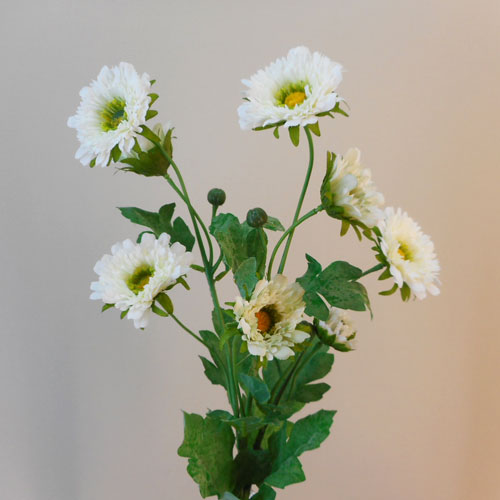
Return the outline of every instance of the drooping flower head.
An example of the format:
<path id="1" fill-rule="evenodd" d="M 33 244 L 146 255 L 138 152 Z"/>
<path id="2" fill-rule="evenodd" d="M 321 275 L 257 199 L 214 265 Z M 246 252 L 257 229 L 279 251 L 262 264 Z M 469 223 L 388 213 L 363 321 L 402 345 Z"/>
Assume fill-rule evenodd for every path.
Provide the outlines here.
<path id="1" fill-rule="evenodd" d="M 121 311 L 127 311 L 127 318 L 133 320 L 136 328 L 143 328 L 147 326 L 153 301 L 161 293 L 189 271 L 193 257 L 178 241 L 170 246 L 170 236 L 164 232 L 157 240 L 153 234 L 144 234 L 139 244 L 133 243 L 130 239 L 114 244 L 111 250 L 111 255 L 106 254 L 96 263 L 94 270 L 99 276 L 98 281 L 92 282 L 90 287 L 93 292 L 89 298 L 95 300 L 101 300 L 106 304 L 112 304 Z"/>
<path id="2" fill-rule="evenodd" d="M 345 310 L 334 307 L 331 307 L 327 321 L 318 321 L 315 323 L 319 338 L 324 343 L 339 351 L 345 352 L 353 350 L 355 347 L 355 340 L 356 332 L 349 315 Z"/>
<path id="3" fill-rule="evenodd" d="M 249 353 L 270 360 L 274 358 L 281 359 L 286 359 L 294 354 L 293 347 L 308 338 L 309 334 L 297 329 L 297 325 L 302 319 L 305 307 L 303 300 L 304 291 L 298 283 L 289 284 L 287 278 L 282 275 L 276 275 L 271 281 L 263 280 L 258 282 L 249 301 L 238 296 L 234 308 L 236 318 L 243 333 L 243 340 L 247 342 Z"/>
<path id="4" fill-rule="evenodd" d="M 286 57 L 278 59 L 264 69 L 259 71 L 248 80 L 241 80 L 248 88 L 244 93 L 245 102 L 239 106 L 238 111 L 240 127 L 244 130 L 248 130 L 275 124 L 281 124 L 288 128 L 294 126 L 303 126 L 318 122 L 318 114 L 332 111 L 341 100 L 335 91 L 342 80 L 342 66 L 317 52 L 312 53 L 307 47 L 296 47 L 288 52 Z"/>
<path id="5" fill-rule="evenodd" d="M 417 223 L 399 208 L 395 211 L 393 207 L 386 207 L 384 217 L 378 226 L 379 231 L 378 244 L 382 254 L 381 256 L 388 266 L 388 271 L 393 278 L 396 285 L 401 289 L 407 287 L 419 299 L 425 298 L 428 291 L 432 295 L 438 295 L 440 291 L 438 287 L 439 282 L 438 277 L 440 266 L 436 256 L 433 242 L 428 235 L 424 234 Z"/>
<path id="6" fill-rule="evenodd" d="M 361 154 L 358 148 L 350 148 L 345 155 L 336 157 L 333 153 L 328 153 L 327 170 L 321 189 L 322 204 L 329 215 L 355 224 L 360 223 L 368 228 L 374 227 L 383 215 L 382 207 L 384 203 L 384 196 L 378 192 L 372 180 L 370 170 L 361 165 Z"/>
<path id="7" fill-rule="evenodd" d="M 84 165 L 97 165 L 104 167 L 109 164 L 111 153 L 114 149 L 119 148 L 118 155 L 129 156 L 134 144 L 134 139 L 141 130 L 140 126 L 145 124 L 147 114 L 151 101 L 150 93 L 151 85 L 150 78 L 146 73 L 139 75 L 131 64 L 122 62 L 117 66 L 110 68 L 104 66 L 96 79 L 88 86 L 83 88 L 80 92 L 81 101 L 76 114 L 68 119 L 68 126 L 77 130 L 77 136 L 81 144 L 75 156 Z"/>

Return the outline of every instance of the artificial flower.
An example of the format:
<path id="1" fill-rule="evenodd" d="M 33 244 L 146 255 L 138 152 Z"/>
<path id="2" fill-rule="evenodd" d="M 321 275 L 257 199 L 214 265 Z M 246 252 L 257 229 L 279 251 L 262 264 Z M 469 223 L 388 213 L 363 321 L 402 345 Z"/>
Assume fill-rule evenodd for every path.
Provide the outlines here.
<path id="1" fill-rule="evenodd" d="M 334 307 L 331 307 L 327 321 L 321 321 L 317 322 L 316 328 L 321 341 L 339 351 L 349 351 L 355 349 L 355 340 L 354 340 L 356 333 L 349 315 L 345 310 Z"/>
<path id="2" fill-rule="evenodd" d="M 152 304 L 157 295 L 173 284 L 189 271 L 193 256 L 178 241 L 170 246 L 170 236 L 164 232 L 158 239 L 153 235 L 148 233 L 143 235 L 141 242 L 137 244 L 128 239 L 112 246 L 111 255 L 106 254 L 96 263 L 94 270 L 99 276 L 98 281 L 92 282 L 90 287 L 93 292 L 89 298 L 96 300 L 102 300 L 106 304 L 112 304 L 121 311 L 127 311 L 127 318 L 133 320 L 136 328 L 144 328 L 148 323 Z"/>
<path id="3" fill-rule="evenodd" d="M 286 127 L 301 126 L 315 123 L 319 120 L 317 114 L 331 112 L 342 99 L 335 92 L 342 79 L 342 66 L 317 52 L 312 53 L 308 48 L 300 46 L 290 50 L 286 57 L 278 59 L 264 69 L 259 71 L 248 80 L 241 80 L 248 88 L 244 93 L 245 102 L 238 107 L 239 122 L 242 129 L 248 130 L 275 124 L 282 124 Z"/>
<path id="4" fill-rule="evenodd" d="M 383 254 L 383 258 L 387 263 L 389 272 L 400 289 L 406 284 L 417 298 L 422 299 L 426 297 L 427 292 L 437 296 L 440 292 L 437 286 L 439 282 L 438 277 L 440 266 L 435 253 L 434 245 L 429 236 L 423 233 L 419 225 L 401 209 L 394 210 L 391 206 L 385 209 L 384 217 L 378 226 L 380 234 L 379 239 L 379 246 Z"/>
<path id="5" fill-rule="evenodd" d="M 84 165 L 98 165 L 105 168 L 109 163 L 113 148 L 119 148 L 118 153 L 125 157 L 129 157 L 136 138 L 145 122 L 151 99 L 149 95 L 151 87 L 150 77 L 145 73 L 140 76 L 131 64 L 122 62 L 117 66 L 110 68 L 104 66 L 96 79 L 88 86 L 83 88 L 80 92 L 81 101 L 76 114 L 68 119 L 68 126 L 76 129 L 80 145 L 75 156 Z"/>
<path id="6" fill-rule="evenodd" d="M 345 155 L 335 158 L 331 152 L 328 156 L 327 172 L 321 188 L 322 205 L 331 216 L 355 223 L 360 223 L 369 228 L 373 228 L 383 215 L 382 207 L 384 203 L 384 196 L 378 192 L 371 178 L 371 171 L 367 168 L 363 167 L 360 161 L 361 154 L 358 148 L 350 148 Z"/>
<path id="7" fill-rule="evenodd" d="M 281 359 L 286 359 L 294 354 L 293 347 L 308 338 L 310 334 L 296 329 L 298 324 L 302 319 L 305 307 L 303 300 L 304 291 L 298 283 L 289 284 L 287 278 L 282 275 L 276 275 L 271 281 L 263 280 L 258 282 L 249 301 L 240 296 L 235 299 L 234 312 L 239 326 L 243 333 L 243 340 L 247 342 L 249 353 L 270 360 L 274 358 Z"/>

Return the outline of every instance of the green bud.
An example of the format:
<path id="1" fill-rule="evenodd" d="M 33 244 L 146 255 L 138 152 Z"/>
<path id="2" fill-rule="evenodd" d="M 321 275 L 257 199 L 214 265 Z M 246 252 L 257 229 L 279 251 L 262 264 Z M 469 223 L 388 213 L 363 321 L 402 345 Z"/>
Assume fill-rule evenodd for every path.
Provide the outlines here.
<path id="1" fill-rule="evenodd" d="M 261 208 L 255 208 L 250 210 L 249 210 L 246 217 L 246 221 L 249 226 L 256 228 L 262 227 L 268 221 L 268 217 L 265 211 Z"/>
<path id="2" fill-rule="evenodd" d="M 216 207 L 220 206 L 224 204 L 226 200 L 226 196 L 225 192 L 221 189 L 218 188 L 214 188 L 209 191 L 207 196 L 208 202 L 212 205 Z"/>

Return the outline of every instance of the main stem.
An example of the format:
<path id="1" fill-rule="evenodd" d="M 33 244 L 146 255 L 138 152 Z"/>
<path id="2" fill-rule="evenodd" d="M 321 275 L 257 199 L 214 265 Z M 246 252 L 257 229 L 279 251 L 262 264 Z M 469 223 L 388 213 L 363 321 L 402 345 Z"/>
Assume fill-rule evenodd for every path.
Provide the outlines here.
<path id="1" fill-rule="evenodd" d="M 304 129 L 308 140 L 309 150 L 309 163 L 306 175 L 301 193 L 298 202 L 293 221 L 292 226 L 296 223 L 299 218 L 303 202 L 306 194 L 312 171 L 314 162 L 314 146 L 312 136 L 310 131 L 307 125 Z M 291 243 L 293 237 L 294 231 L 292 230 L 289 235 L 283 253 L 279 267 L 278 272 L 280 275 L 283 272 L 286 262 Z"/>
<path id="2" fill-rule="evenodd" d="M 224 328 L 224 321 L 222 309 L 220 305 L 213 277 L 212 262 L 207 257 L 197 220 L 199 220 L 206 233 L 207 239 L 211 245 L 210 240 L 203 223 L 192 205 L 182 176 L 179 169 L 173 160 L 160 143 L 154 142 L 164 156 L 173 168 L 180 183 L 182 195 L 181 197 L 186 204 L 190 215 L 198 244 L 205 271 L 207 281 L 214 306 L 220 324 L 222 329 Z M 226 342 L 225 350 L 228 373 L 228 391 L 230 403 L 235 416 L 239 416 L 238 394 L 238 386 L 235 380 L 235 373 L 233 365 L 232 354 Z M 172 187 L 176 187 L 169 177 L 166 177 Z M 177 193 L 180 190 L 176 189 Z"/>
<path id="3" fill-rule="evenodd" d="M 323 210 L 323 207 L 320 205 L 303 216 L 292 224 L 283 234 L 275 246 L 271 255 L 268 268 L 267 279 L 270 280 L 272 275 L 272 267 L 278 250 L 281 245 L 288 235 L 290 235 L 295 229 L 298 226 L 311 217 Z"/>

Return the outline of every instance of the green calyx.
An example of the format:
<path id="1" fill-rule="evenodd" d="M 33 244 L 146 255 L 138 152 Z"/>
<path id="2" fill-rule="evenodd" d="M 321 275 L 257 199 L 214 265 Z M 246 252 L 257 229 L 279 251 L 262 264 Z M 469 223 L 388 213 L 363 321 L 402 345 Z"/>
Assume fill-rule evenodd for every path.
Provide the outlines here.
<path id="1" fill-rule="evenodd" d="M 287 84 L 280 89 L 275 95 L 277 105 L 285 107 L 292 109 L 297 105 L 301 104 L 306 98 L 306 93 L 305 89 L 307 85 L 309 85 L 307 81 L 300 81 L 296 82 Z"/>
<path id="2" fill-rule="evenodd" d="M 125 100 L 121 98 L 114 98 L 112 101 L 108 102 L 100 114 L 102 121 L 101 125 L 103 130 L 106 132 L 116 130 L 122 121 L 127 120 L 127 114 L 125 110 L 126 104 Z"/>
<path id="3" fill-rule="evenodd" d="M 136 268 L 133 274 L 127 279 L 126 283 L 128 288 L 136 295 L 140 293 L 149 282 L 150 278 L 154 275 L 154 268 L 148 265 L 143 265 Z"/>

